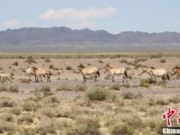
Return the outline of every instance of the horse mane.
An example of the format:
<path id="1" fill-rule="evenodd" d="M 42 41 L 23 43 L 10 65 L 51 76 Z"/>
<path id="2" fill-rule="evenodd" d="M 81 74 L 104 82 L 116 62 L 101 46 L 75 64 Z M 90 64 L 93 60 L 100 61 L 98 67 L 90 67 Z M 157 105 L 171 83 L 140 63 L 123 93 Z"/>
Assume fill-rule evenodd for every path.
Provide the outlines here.
<path id="1" fill-rule="evenodd" d="M 35 71 L 39 68 L 36 67 L 31 67 L 32 70 Z"/>
<path id="2" fill-rule="evenodd" d="M 84 68 L 86 67 L 82 64 L 81 64 L 77 67 Z"/>
<path id="3" fill-rule="evenodd" d="M 155 69 L 155 67 L 150 67 L 151 69 Z"/>
<path id="4" fill-rule="evenodd" d="M 179 69 L 180 69 L 180 66 L 176 66 L 172 69 L 176 69 L 174 68 Z"/>

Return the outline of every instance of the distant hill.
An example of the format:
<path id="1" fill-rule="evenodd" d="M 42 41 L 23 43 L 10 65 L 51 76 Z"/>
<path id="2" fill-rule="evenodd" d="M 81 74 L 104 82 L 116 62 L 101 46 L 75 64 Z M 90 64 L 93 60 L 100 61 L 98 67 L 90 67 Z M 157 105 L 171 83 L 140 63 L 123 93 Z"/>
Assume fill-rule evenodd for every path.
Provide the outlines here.
<path id="1" fill-rule="evenodd" d="M 0 49 L 3 51 L 29 51 L 27 50 L 34 51 L 63 51 L 89 51 L 107 51 L 130 50 L 147 50 L 166 49 L 180 49 L 180 33 L 174 32 L 151 33 L 139 32 L 131 32 L 133 31 L 126 32 L 122 32 L 118 34 L 112 34 L 108 32 L 103 30 L 99 30 L 95 31 L 89 29 L 75 30 L 65 27 L 53 27 L 51 28 L 24 28 L 16 29 L 12 30 L 10 29 L 0 32 Z"/>

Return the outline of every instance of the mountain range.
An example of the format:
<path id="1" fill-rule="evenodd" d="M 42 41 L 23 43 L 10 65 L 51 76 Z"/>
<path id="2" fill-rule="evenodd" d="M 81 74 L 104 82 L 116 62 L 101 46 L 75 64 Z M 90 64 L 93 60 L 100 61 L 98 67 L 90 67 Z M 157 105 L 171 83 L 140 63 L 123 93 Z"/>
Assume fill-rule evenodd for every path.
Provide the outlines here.
<path id="1" fill-rule="evenodd" d="M 166 32 L 156 33 L 138 32 L 140 31 L 134 32 L 132 31 L 122 32 L 118 34 L 112 34 L 104 30 L 98 30 L 96 31 L 88 29 L 77 30 L 73 30 L 69 28 L 65 27 L 38 28 L 29 27 L 31 28 L 9 29 L 4 31 L 0 31 L 0 47 L 1 51 L 39 51 L 54 52 L 58 51 L 65 52 L 71 51 L 69 52 L 77 51 L 81 52 L 86 51 L 92 52 L 96 51 L 101 52 L 125 51 L 130 50 L 130 51 L 147 50 L 158 50 L 156 49 L 163 50 L 175 50 L 180 49 L 180 33 L 176 32 Z"/>

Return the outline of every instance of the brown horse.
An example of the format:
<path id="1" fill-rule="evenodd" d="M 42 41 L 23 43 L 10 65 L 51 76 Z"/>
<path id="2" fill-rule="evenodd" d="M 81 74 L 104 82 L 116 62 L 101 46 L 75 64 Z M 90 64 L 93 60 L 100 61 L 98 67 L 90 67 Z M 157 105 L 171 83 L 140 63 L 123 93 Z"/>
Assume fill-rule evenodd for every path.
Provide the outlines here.
<path id="1" fill-rule="evenodd" d="M 40 77 L 42 83 L 43 79 L 42 81 L 42 76 L 45 77 L 47 77 L 47 82 L 51 82 L 50 77 L 52 74 L 50 70 L 45 68 L 37 68 L 37 70 L 35 70 L 36 80 L 36 82 L 40 82 L 39 81 L 38 77 Z"/>
<path id="2" fill-rule="evenodd" d="M 31 76 L 34 75 L 35 77 L 35 82 L 36 80 L 35 72 L 37 69 L 37 67 L 27 67 L 26 72 L 27 73 L 29 77 L 29 81 L 31 81 Z"/>
<path id="3" fill-rule="evenodd" d="M 93 74 L 94 78 L 94 81 L 97 81 L 97 76 L 101 77 L 100 76 L 100 71 L 99 73 L 98 68 L 94 67 L 85 67 L 84 65 L 80 64 L 78 67 L 78 69 L 81 73 L 83 77 L 83 80 L 85 83 L 87 78 L 88 80 L 87 76 L 92 76 Z"/>
<path id="4" fill-rule="evenodd" d="M 49 69 L 36 67 L 28 67 L 28 70 L 27 68 L 26 73 L 28 73 L 29 77 L 30 82 L 31 81 L 31 77 L 30 79 L 31 75 L 34 75 L 35 77 L 35 82 L 39 82 L 39 79 L 37 78 L 40 78 L 42 83 L 43 79 L 42 81 L 42 75 L 43 77 L 47 77 L 47 82 L 48 82 L 52 81 L 50 79 L 50 75 L 52 75 L 52 74 Z"/>
<path id="5" fill-rule="evenodd" d="M 6 78 L 9 82 L 12 82 L 11 78 L 13 77 L 8 73 L 0 73 L 0 80 L 2 83 L 3 84 Z"/>
<path id="6" fill-rule="evenodd" d="M 115 68 L 111 67 L 108 63 L 104 68 L 104 73 L 109 72 L 112 77 L 112 82 L 114 82 L 114 76 L 117 75 L 123 75 L 123 83 L 125 78 L 127 79 L 128 77 L 127 70 L 124 68 Z"/>
<path id="7" fill-rule="evenodd" d="M 177 66 L 173 68 L 172 71 L 171 75 L 178 74 L 176 75 L 180 76 L 180 67 Z"/>
<path id="8" fill-rule="evenodd" d="M 142 75 L 144 73 L 148 73 L 151 77 L 152 81 L 154 76 L 155 83 L 156 81 L 156 77 L 161 77 L 163 81 L 166 81 L 166 79 L 170 80 L 170 78 L 168 74 L 167 70 L 166 70 L 162 68 L 157 68 L 145 66 L 142 67 L 142 72 L 138 75 Z"/>

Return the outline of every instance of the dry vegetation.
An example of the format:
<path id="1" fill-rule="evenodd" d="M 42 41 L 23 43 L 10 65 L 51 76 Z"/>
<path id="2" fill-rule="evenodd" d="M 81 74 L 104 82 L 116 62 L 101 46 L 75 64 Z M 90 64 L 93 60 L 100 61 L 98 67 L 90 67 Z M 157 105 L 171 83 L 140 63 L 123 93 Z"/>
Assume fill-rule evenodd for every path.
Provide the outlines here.
<path id="1" fill-rule="evenodd" d="M 179 86 L 179 80 L 174 76 L 171 81 L 166 84 L 159 79 L 156 83 L 149 79 L 148 75 L 138 76 L 140 72 L 139 66 L 144 65 L 149 65 L 157 67 L 164 67 L 170 72 L 172 68 L 180 63 L 180 53 L 150 54 L 125 54 L 97 54 L 93 55 L 87 54 L 80 55 L 72 54 L 61 55 L 53 54 L 32 54 L 0 54 L 1 62 L 1 70 L 11 73 L 13 77 L 12 82 L 7 82 L 3 85 L 0 85 L 0 134 L 16 135 L 44 135 L 48 134 L 67 135 L 161 135 L 161 127 L 165 126 L 165 121 L 162 120 L 161 116 L 168 107 L 171 107 L 177 110 L 180 103 Z M 48 67 L 51 69 L 53 74 L 51 83 L 47 83 L 45 82 L 37 84 L 29 81 L 25 73 L 26 66 L 33 66 L 31 65 Z M 79 63 L 83 63 L 86 65 L 94 65 L 100 68 L 101 76 L 100 81 L 96 83 L 89 81 L 86 83 L 82 83 L 82 77 L 76 68 Z M 109 80 L 108 75 L 103 73 L 102 67 L 108 63 L 115 66 L 120 66 L 128 68 L 128 73 L 131 79 L 126 83 L 122 83 L 122 77 L 115 77 L 115 83 L 113 83 Z M 173 126 L 180 126 L 176 124 L 176 117 L 172 118 Z"/>

